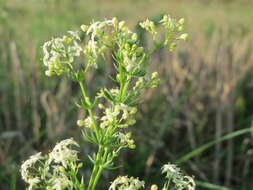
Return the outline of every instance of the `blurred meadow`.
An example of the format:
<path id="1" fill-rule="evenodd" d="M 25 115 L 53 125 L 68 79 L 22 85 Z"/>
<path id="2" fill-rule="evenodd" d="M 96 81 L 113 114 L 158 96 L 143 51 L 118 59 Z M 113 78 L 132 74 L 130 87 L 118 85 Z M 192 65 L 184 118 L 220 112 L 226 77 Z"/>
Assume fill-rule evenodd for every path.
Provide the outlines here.
<path id="1" fill-rule="evenodd" d="M 143 45 L 148 45 L 149 37 L 137 26 L 137 22 L 149 18 L 156 20 L 160 19 L 162 14 L 168 13 L 177 18 L 184 17 L 187 23 L 186 30 L 190 36 L 189 42 L 179 44 L 178 49 L 173 53 L 163 50 L 157 52 L 150 63 L 150 69 L 159 71 L 161 75 L 161 83 L 158 88 L 147 91 L 143 96 L 142 102 L 135 127 L 131 128 L 137 143 L 137 149 L 123 152 L 117 162 L 119 169 L 104 173 L 100 189 L 104 189 L 114 176 L 121 175 L 137 176 L 151 183 L 159 183 L 160 179 L 159 172 L 161 166 L 168 162 L 177 163 L 190 175 L 195 176 L 199 189 L 212 189 L 225 190 L 229 189 L 248 190 L 253 189 L 253 133 L 250 129 L 253 123 L 253 2 L 249 0 L 115 0 L 0 0 L 0 190 L 26 189 L 21 179 L 19 169 L 23 160 L 27 159 L 29 155 L 39 151 L 47 153 L 57 141 L 72 136 L 85 148 L 80 151 L 82 155 L 94 153 L 93 147 L 87 145 L 82 139 L 75 121 L 83 114 L 72 104 L 79 95 L 76 86 L 65 79 L 49 78 L 44 75 L 45 69 L 41 61 L 42 55 L 41 45 L 50 38 L 63 35 L 66 31 L 78 29 L 81 24 L 87 24 L 94 20 L 101 20 L 114 17 L 125 20 L 135 30 L 140 34 Z M 88 85 L 90 89 L 102 84 L 111 85 L 111 80 L 103 76 L 111 70 L 112 64 L 108 63 L 89 75 Z M 91 163 L 86 161 L 84 176 L 88 176 Z"/>

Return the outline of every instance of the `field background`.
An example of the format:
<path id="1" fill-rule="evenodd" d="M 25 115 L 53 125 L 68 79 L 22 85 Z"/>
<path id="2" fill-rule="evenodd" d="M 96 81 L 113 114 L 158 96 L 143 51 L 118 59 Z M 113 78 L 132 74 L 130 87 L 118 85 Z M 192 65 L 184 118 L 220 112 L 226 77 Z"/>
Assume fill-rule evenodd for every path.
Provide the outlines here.
<path id="1" fill-rule="evenodd" d="M 138 31 L 137 22 L 147 18 L 159 19 L 163 13 L 168 13 L 177 18 L 185 17 L 187 23 L 186 27 L 191 39 L 186 43 L 181 43 L 175 53 L 169 53 L 165 50 L 160 51 L 153 56 L 150 66 L 150 70 L 158 70 L 161 74 L 162 81 L 158 88 L 147 91 L 143 96 L 143 101 L 139 108 L 136 126 L 131 128 L 138 146 L 135 150 L 123 151 L 117 162 L 119 169 L 105 172 L 98 189 L 107 189 L 108 183 L 118 175 L 138 176 L 147 181 L 147 186 L 152 183 L 160 183 L 160 167 L 167 162 L 178 162 L 187 174 L 195 176 L 198 183 L 198 189 L 220 189 L 253 190 L 253 132 L 244 132 L 252 126 L 253 112 L 253 2 L 249 0 L 127 0 L 0 0 L 0 190 L 13 190 L 26 188 L 19 175 L 19 168 L 23 160 L 27 159 L 32 154 L 39 151 L 47 153 L 57 141 L 72 136 L 82 145 L 81 156 L 85 160 L 82 174 L 88 177 L 91 165 L 85 154 L 91 154 L 95 150 L 81 139 L 80 130 L 76 125 L 76 121 L 83 113 L 76 108 L 73 103 L 79 94 L 75 85 L 64 79 L 48 78 L 44 76 L 45 69 L 42 63 L 41 45 L 52 37 L 63 35 L 68 30 L 75 30 L 82 24 L 87 24 L 93 20 L 116 17 L 123 19 L 134 29 Z M 105 84 L 110 85 L 111 81 L 103 76 L 110 70 L 111 64 L 107 63 L 106 68 L 101 68 L 89 76 L 88 85 L 91 90 L 95 85 Z M 184 155 L 194 150 L 192 158 L 180 160 Z M 211 142 L 206 150 L 196 148 Z M 233 138 L 234 132 L 239 130 L 244 133 Z M 142 41 L 147 42 L 150 38 L 143 34 Z M 227 140 L 219 142 L 223 136 L 228 134 Z"/>

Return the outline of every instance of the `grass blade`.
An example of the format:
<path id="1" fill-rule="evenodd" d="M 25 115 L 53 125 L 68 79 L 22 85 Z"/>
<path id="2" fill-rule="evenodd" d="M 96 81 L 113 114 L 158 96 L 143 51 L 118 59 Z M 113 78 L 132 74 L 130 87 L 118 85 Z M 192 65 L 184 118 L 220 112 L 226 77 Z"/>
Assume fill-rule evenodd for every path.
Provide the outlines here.
<path id="1" fill-rule="evenodd" d="M 238 130 L 234 132 L 228 134 L 218 139 L 205 144 L 194 150 L 188 153 L 176 161 L 177 164 L 179 164 L 188 160 L 197 155 L 198 155 L 203 152 L 217 143 L 227 140 L 228 140 L 235 137 L 251 132 L 253 130 L 251 126 L 250 128 L 249 128 Z"/>
<path id="2" fill-rule="evenodd" d="M 203 187 L 208 189 L 217 190 L 232 190 L 230 188 L 224 187 L 222 186 L 209 183 L 200 181 L 196 181 L 196 183 L 199 187 Z"/>

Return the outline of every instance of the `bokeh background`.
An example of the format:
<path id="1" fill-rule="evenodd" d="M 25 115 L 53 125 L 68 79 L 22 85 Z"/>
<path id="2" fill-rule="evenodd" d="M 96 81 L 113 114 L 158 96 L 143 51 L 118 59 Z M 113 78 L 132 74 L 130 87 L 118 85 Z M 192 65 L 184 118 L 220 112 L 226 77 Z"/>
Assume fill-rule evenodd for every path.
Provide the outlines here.
<path id="1" fill-rule="evenodd" d="M 243 190 L 253 190 L 253 132 L 244 133 L 233 138 L 233 132 L 251 127 L 253 115 L 253 0 L 0 0 L 0 190 L 7 190 L 26 189 L 19 173 L 19 168 L 22 162 L 32 154 L 39 151 L 46 153 L 52 148 L 57 141 L 72 136 L 82 145 L 81 156 L 84 161 L 85 170 L 81 173 L 88 178 L 91 164 L 86 155 L 94 153 L 94 148 L 83 141 L 80 130 L 76 125 L 76 120 L 82 113 L 75 107 L 74 103 L 79 94 L 77 86 L 65 79 L 49 78 L 44 75 L 45 69 L 41 61 L 42 55 L 41 47 L 43 43 L 53 37 L 63 35 L 66 31 L 78 29 L 81 24 L 87 24 L 94 20 L 116 17 L 126 20 L 133 30 L 138 31 L 144 44 L 149 41 L 149 37 L 138 29 L 137 22 L 149 18 L 157 20 L 166 12 L 177 18 L 185 17 L 187 23 L 186 30 L 190 36 L 190 40 L 186 43 L 181 43 L 175 53 L 170 53 L 166 50 L 161 50 L 153 56 L 150 66 L 150 70 L 158 70 L 161 74 L 162 81 L 157 89 L 148 90 L 143 96 L 137 117 L 137 124 L 131 128 L 137 143 L 137 148 L 133 150 L 124 150 L 116 162 L 118 170 L 106 171 L 103 176 L 98 189 L 107 189 L 109 183 L 115 176 L 120 175 L 138 176 L 149 184 L 161 182 L 160 167 L 165 163 L 179 161 L 184 155 L 195 150 L 193 157 L 177 163 L 185 170 L 187 174 L 195 176 L 198 184 L 198 189 Z M 113 66 L 109 63 L 89 76 L 88 83 L 89 89 L 102 84 L 110 85 L 112 81 L 104 76 Z M 207 143 L 212 143 L 207 149 L 196 149 Z M 224 141 L 220 142 L 223 135 L 232 134 Z"/>

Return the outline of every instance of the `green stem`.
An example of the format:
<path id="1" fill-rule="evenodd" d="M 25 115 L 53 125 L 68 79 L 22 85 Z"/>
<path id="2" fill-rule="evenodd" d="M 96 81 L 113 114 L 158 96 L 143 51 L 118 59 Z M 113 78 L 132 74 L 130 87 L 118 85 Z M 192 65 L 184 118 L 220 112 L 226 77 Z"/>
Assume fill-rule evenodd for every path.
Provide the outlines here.
<path id="1" fill-rule="evenodd" d="M 92 185 L 92 189 L 90 190 L 94 190 L 99 179 L 102 173 L 103 169 L 103 167 L 99 167 L 99 169 L 95 177 L 94 181 Z"/>
<path id="2" fill-rule="evenodd" d="M 145 60 L 149 60 L 151 56 L 152 55 L 158 50 L 163 48 L 163 46 L 164 48 L 163 43 L 159 43 L 161 44 L 155 44 L 153 48 L 147 53 L 147 56 Z"/>
<path id="3" fill-rule="evenodd" d="M 101 175 L 104 168 L 104 164 L 106 161 L 107 156 L 108 152 L 108 150 L 106 147 L 104 153 L 102 160 L 102 163 L 100 164 L 99 169 L 95 177 L 94 184 L 93 182 L 92 190 L 94 190 L 99 179 Z"/>
<path id="4" fill-rule="evenodd" d="M 125 96 L 128 88 L 129 82 L 128 80 L 124 85 L 123 87 L 122 98 L 122 100 Z"/>
<path id="5" fill-rule="evenodd" d="M 99 135 L 96 121 L 92 108 L 88 108 L 88 111 L 89 115 L 91 118 L 93 124 L 94 130 L 96 134 L 97 139 L 99 139 Z M 86 93 L 85 87 L 84 86 L 82 82 L 79 82 L 79 83 L 83 97 L 89 106 L 91 105 L 90 99 L 89 98 L 87 94 Z"/>
<path id="6" fill-rule="evenodd" d="M 93 188 L 94 184 L 93 186 L 96 176 L 97 176 L 100 165 L 100 162 L 101 154 L 103 150 L 104 149 L 100 146 L 99 145 L 99 149 L 96 157 L 95 164 L 93 168 L 89 183 L 87 190 L 93 190 Z"/>
<path id="7" fill-rule="evenodd" d="M 126 81 L 122 81 L 120 84 L 120 95 L 119 102 L 121 103 L 123 100 L 126 94 L 128 88 L 129 82 L 129 81 L 124 82 Z"/>
<path id="8" fill-rule="evenodd" d="M 119 76 L 120 80 L 120 87 L 119 98 L 119 102 L 121 102 L 122 98 L 123 88 L 125 81 L 124 83 L 123 77 L 124 79 L 123 74 L 124 76 L 123 70 L 121 65 L 119 65 L 119 74 L 120 78 Z"/>

